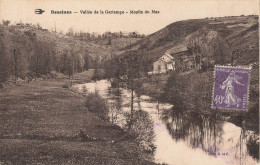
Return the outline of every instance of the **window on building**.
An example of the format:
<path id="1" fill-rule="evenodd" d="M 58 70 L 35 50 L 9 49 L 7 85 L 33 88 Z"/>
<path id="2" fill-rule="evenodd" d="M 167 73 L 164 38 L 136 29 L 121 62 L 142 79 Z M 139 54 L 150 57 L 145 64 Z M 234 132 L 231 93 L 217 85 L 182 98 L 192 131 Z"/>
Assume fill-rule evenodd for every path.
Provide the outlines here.
<path id="1" fill-rule="evenodd" d="M 161 65 L 158 65 L 158 71 L 161 71 Z"/>

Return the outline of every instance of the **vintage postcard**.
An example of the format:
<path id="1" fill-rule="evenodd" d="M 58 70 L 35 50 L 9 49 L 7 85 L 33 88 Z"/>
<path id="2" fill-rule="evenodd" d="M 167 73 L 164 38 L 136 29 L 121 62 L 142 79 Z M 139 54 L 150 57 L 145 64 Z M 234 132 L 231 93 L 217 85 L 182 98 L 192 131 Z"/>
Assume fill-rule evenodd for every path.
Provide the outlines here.
<path id="1" fill-rule="evenodd" d="M 93 165 L 244 165 L 259 165 L 259 4 L 259 0 L 97 0 L 0 0 L 0 165 L 32 164 L 53 165 L 59 164 L 74 165 L 80 164 Z"/>

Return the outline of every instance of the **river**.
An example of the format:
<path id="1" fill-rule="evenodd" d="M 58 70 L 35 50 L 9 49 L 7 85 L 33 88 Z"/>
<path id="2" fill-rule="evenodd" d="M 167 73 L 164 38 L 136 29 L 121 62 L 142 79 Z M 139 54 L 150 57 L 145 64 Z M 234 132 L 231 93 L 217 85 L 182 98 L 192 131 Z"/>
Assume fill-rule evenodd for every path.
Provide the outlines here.
<path id="1" fill-rule="evenodd" d="M 134 109 L 136 110 L 140 109 L 149 113 L 150 117 L 153 122 L 153 130 L 155 135 L 154 144 L 156 148 L 154 155 L 155 161 L 157 163 L 163 163 L 181 165 L 199 164 L 212 165 L 245 165 L 257 164 L 259 158 L 256 154 L 255 147 L 257 136 L 253 131 L 245 131 L 241 128 L 227 121 L 219 120 L 213 115 L 206 115 L 193 112 L 194 113 L 186 113 L 182 111 L 173 109 L 173 105 L 167 104 L 161 104 L 147 96 L 142 95 L 138 97 L 135 94 L 134 105 Z M 114 109 L 119 109 L 124 112 L 130 112 L 130 92 L 126 89 L 121 88 L 119 89 L 111 88 L 111 83 L 106 80 L 100 80 L 100 81 L 83 84 L 79 84 L 73 85 L 72 89 L 83 94 L 91 93 L 97 93 L 106 99 L 113 112 L 109 114 L 115 116 Z M 124 117 L 119 115 L 114 120 L 113 122 L 121 126 L 125 125 Z"/>

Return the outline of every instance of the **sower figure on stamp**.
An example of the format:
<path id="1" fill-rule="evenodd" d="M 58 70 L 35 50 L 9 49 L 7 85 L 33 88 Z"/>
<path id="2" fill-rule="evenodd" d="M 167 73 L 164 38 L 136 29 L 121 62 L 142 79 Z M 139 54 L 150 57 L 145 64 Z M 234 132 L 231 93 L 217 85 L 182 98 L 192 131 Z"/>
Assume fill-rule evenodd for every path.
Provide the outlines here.
<path id="1" fill-rule="evenodd" d="M 231 71 L 230 75 L 227 78 L 220 86 L 221 89 L 225 89 L 225 94 L 224 103 L 228 105 L 225 107 L 230 107 L 232 105 L 237 105 L 238 108 L 239 106 L 240 101 L 241 103 L 241 99 L 237 97 L 234 93 L 234 83 L 238 84 L 239 85 L 243 86 L 245 85 L 237 81 L 242 78 L 237 76 L 236 76 L 234 71 Z"/>

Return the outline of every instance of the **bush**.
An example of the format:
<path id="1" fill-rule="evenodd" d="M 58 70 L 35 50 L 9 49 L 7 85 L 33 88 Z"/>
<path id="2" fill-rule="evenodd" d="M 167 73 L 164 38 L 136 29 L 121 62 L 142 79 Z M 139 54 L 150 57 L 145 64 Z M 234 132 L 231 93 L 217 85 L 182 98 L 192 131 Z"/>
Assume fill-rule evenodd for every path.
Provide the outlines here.
<path id="1" fill-rule="evenodd" d="M 162 96 L 163 100 L 165 100 L 170 103 L 174 105 L 175 108 L 188 109 L 186 108 L 197 110 L 203 110 L 208 111 L 211 107 L 212 89 L 214 81 L 213 74 L 213 72 L 209 71 L 201 73 L 195 73 L 184 75 L 172 74 L 168 79 Z"/>
<path id="2" fill-rule="evenodd" d="M 70 88 L 70 85 L 69 84 L 66 84 L 62 85 L 62 88 Z"/>
<path id="3" fill-rule="evenodd" d="M 105 99 L 104 99 L 100 96 L 97 94 L 92 93 L 86 96 L 86 98 L 85 106 L 86 106 L 90 112 L 95 113 L 102 119 L 104 120 L 108 120 L 109 107 L 108 106 Z"/>
<path id="4" fill-rule="evenodd" d="M 117 88 L 119 85 L 119 80 L 117 79 L 112 79 L 111 82 L 111 87 L 113 88 Z"/>
<path id="5" fill-rule="evenodd" d="M 131 115 L 128 113 L 125 114 L 126 120 L 126 124 L 124 127 L 129 130 L 130 135 L 132 135 L 135 139 L 135 141 L 139 143 L 140 147 L 143 148 L 144 151 L 149 152 L 154 152 L 155 148 L 154 144 L 153 143 L 155 139 L 155 134 L 153 128 L 154 124 L 148 112 L 141 110 L 139 110 L 134 112 L 131 120 Z M 129 128 L 130 126 L 130 130 Z"/>

